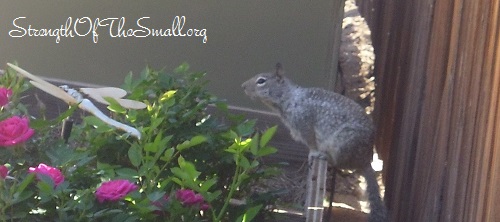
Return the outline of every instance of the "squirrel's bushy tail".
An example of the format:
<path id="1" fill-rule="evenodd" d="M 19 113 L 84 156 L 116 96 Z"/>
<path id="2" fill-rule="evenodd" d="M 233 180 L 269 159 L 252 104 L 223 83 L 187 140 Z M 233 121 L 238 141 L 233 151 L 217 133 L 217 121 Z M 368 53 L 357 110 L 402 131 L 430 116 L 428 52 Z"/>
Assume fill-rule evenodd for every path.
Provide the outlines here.
<path id="1" fill-rule="evenodd" d="M 365 177 L 367 184 L 367 189 L 366 189 L 370 206 L 370 212 L 368 220 L 370 222 L 387 222 L 387 210 L 385 205 L 381 198 L 378 184 L 377 179 L 375 172 L 370 165 L 363 170 L 363 176 Z"/>

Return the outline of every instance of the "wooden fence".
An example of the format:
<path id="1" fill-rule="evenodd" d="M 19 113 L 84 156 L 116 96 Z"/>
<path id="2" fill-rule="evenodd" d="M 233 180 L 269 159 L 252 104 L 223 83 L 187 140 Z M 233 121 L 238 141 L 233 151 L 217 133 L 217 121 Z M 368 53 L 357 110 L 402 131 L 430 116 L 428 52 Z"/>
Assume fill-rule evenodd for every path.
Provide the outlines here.
<path id="1" fill-rule="evenodd" d="M 372 29 L 376 58 L 377 97 L 375 115 L 379 130 L 377 148 L 386 162 L 386 200 L 390 208 L 391 221 L 419 222 L 446 221 L 500 221 L 500 165 L 500 12 L 500 4 L 498 0 L 357 0 L 363 13 L 367 18 Z"/>

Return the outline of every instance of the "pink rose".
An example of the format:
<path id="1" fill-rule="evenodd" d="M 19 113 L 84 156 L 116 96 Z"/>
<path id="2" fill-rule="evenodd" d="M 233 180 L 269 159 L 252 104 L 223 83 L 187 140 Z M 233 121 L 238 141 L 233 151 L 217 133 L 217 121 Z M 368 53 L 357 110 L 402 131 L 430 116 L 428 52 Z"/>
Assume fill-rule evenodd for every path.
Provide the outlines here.
<path id="1" fill-rule="evenodd" d="M 175 199 L 180 202 L 183 206 L 188 207 L 198 207 L 198 209 L 205 211 L 209 209 L 210 208 L 209 204 L 205 202 L 203 196 L 199 194 L 196 194 L 193 190 L 185 189 L 181 189 L 176 191 L 175 195 Z M 163 198 L 160 199 L 151 203 L 161 210 L 155 210 L 154 212 L 155 214 L 165 216 L 169 212 L 163 211 L 163 209 L 166 205 L 166 203 L 171 200 L 170 199 L 168 195 L 164 195 Z"/>
<path id="2" fill-rule="evenodd" d="M 4 165 L 0 165 L 0 178 L 5 179 L 7 177 L 8 173 L 8 168 Z"/>
<path id="3" fill-rule="evenodd" d="M 13 116 L 8 119 L 6 119 L 0 122 L 0 146 L 12 146 L 25 141 L 29 139 L 34 133 L 33 129 L 29 128 L 29 119 L 25 117 L 22 118 L 18 116 Z"/>
<path id="4" fill-rule="evenodd" d="M 9 98 L 12 94 L 12 90 L 5 88 L 1 87 L 0 90 L 0 106 L 2 107 L 8 104 L 9 102 Z"/>
<path id="5" fill-rule="evenodd" d="M 176 195 L 177 200 L 179 200 L 183 205 L 188 206 L 199 206 L 201 210 L 206 210 L 210 207 L 209 206 L 204 200 L 203 196 L 199 194 L 197 194 L 193 191 L 188 189 L 180 189 L 182 190 L 177 190 Z"/>
<path id="6" fill-rule="evenodd" d="M 37 168 L 31 167 L 29 168 L 29 172 L 32 173 L 34 173 L 38 175 L 41 174 L 45 175 L 51 178 L 56 186 L 57 186 L 63 182 L 64 181 L 64 177 L 60 170 L 56 168 L 50 166 L 44 165 L 46 164 L 40 163 Z"/>
<path id="7" fill-rule="evenodd" d="M 117 180 L 113 180 L 106 182 L 102 183 L 101 186 L 96 189 L 95 195 L 97 199 L 101 204 L 105 201 L 117 201 L 121 199 L 127 195 L 129 193 L 139 188 L 138 187 L 138 186 L 133 183 L 129 182 L 128 180 L 121 179 Z"/>

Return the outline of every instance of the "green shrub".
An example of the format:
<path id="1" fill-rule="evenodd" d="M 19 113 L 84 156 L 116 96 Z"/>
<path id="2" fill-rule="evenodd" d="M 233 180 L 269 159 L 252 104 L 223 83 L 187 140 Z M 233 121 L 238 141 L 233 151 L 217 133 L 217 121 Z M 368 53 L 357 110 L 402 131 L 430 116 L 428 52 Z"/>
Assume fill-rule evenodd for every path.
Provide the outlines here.
<path id="1" fill-rule="evenodd" d="M 208 93 L 205 88 L 204 73 L 190 72 L 188 64 L 183 64 L 171 72 L 159 71 L 146 67 L 137 80 L 128 75 L 122 88 L 129 92 L 128 98 L 146 103 L 148 108 L 140 110 L 125 109 L 111 99 L 108 108 L 113 119 L 137 128 L 143 134 L 139 140 L 109 126 L 94 116 L 84 116 L 82 122 L 73 128 L 68 144 L 54 136 L 54 132 L 65 118 L 74 114 L 76 106 L 72 107 L 55 119 L 49 120 L 31 118 L 31 126 L 37 133 L 26 143 L 18 143 L 11 147 L 0 148 L 0 160 L 9 171 L 5 179 L 0 178 L 0 220 L 5 221 L 176 221 L 251 221 L 256 215 L 261 214 L 269 203 L 269 198 L 261 198 L 251 191 L 251 183 L 271 175 L 275 171 L 260 165 L 260 159 L 277 151 L 268 144 L 277 127 L 272 127 L 261 134 L 254 132 L 255 122 L 229 113 L 225 102 Z M 13 70 L 8 69 L 0 81 L 1 85 L 13 91 L 9 105 L 2 108 L 1 121 L 16 115 L 28 116 L 30 107 L 23 106 L 19 99 L 28 86 L 23 79 L 18 78 Z M 246 201 L 243 205 L 230 204 L 234 198 Z M 212 115 L 207 112 L 208 108 L 217 110 L 218 115 Z M 0 139 L 2 136 L 2 129 L 0 124 Z"/>

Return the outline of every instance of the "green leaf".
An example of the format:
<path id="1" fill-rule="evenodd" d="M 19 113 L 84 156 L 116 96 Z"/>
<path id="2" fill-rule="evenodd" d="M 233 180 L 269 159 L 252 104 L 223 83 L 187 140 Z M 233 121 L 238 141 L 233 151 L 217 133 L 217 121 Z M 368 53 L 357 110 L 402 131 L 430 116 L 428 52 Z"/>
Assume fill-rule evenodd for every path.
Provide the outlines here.
<path id="1" fill-rule="evenodd" d="M 115 169 L 118 167 L 115 165 L 111 165 L 106 163 L 98 162 L 97 163 L 97 170 L 101 172 L 99 173 L 102 174 L 106 176 L 107 177 L 115 177 Z"/>
<path id="2" fill-rule="evenodd" d="M 184 156 L 179 156 L 178 161 L 178 165 L 182 168 L 185 164 L 186 162 L 184 158 L 182 157 Z"/>
<path id="3" fill-rule="evenodd" d="M 196 180 L 201 173 L 202 172 L 197 171 L 195 167 L 195 165 L 190 162 L 186 162 L 185 166 L 182 169 L 190 176 L 190 180 Z"/>
<path id="4" fill-rule="evenodd" d="M 147 199 L 152 202 L 159 200 L 165 196 L 165 192 L 160 192 L 157 191 L 153 192 L 149 194 L 147 194 Z"/>
<path id="5" fill-rule="evenodd" d="M 171 148 L 167 149 L 164 153 L 164 155 L 160 158 L 161 160 L 166 162 L 170 162 L 175 151 L 174 148 Z"/>
<path id="6" fill-rule="evenodd" d="M 168 143 L 171 139 L 174 136 L 170 135 L 165 137 L 164 138 L 161 132 L 160 133 L 159 132 L 155 138 L 154 143 L 154 144 L 158 146 L 159 147 L 166 147 Z"/>
<path id="7" fill-rule="evenodd" d="M 189 64 L 185 62 L 181 64 L 181 65 L 174 69 L 174 72 L 177 73 L 183 73 L 187 72 L 189 68 Z"/>
<path id="8" fill-rule="evenodd" d="M 240 137 L 238 135 L 235 131 L 232 130 L 230 130 L 222 134 L 223 137 L 230 141 L 230 140 L 234 140 Z"/>
<path id="9" fill-rule="evenodd" d="M 160 72 L 158 75 L 158 84 L 161 88 L 165 89 L 169 89 L 172 88 L 172 83 L 173 85 L 174 80 L 171 76 L 163 72 Z"/>
<path id="10" fill-rule="evenodd" d="M 96 132 L 100 133 L 104 133 L 113 131 L 114 129 L 98 118 L 94 116 L 87 116 L 83 118 L 84 122 L 89 125 L 94 126 Z"/>
<path id="11" fill-rule="evenodd" d="M 55 186 L 54 182 L 49 176 L 42 174 L 38 174 L 37 177 L 40 180 L 37 182 L 37 186 L 40 192 L 39 193 L 40 199 L 41 197 L 41 203 L 50 201 L 53 193 L 54 193 L 54 186 Z"/>
<path id="12" fill-rule="evenodd" d="M 216 199 L 220 197 L 219 196 L 223 193 L 222 192 L 221 190 L 218 190 L 212 193 L 208 192 L 207 191 L 205 198 L 205 199 L 207 202 L 211 202 Z"/>
<path id="13" fill-rule="evenodd" d="M 172 176 L 171 180 L 181 186 L 184 186 L 183 182 L 177 178 L 173 177 Z"/>
<path id="14" fill-rule="evenodd" d="M 157 130 L 158 126 L 160 126 L 164 120 L 166 118 L 160 117 L 156 117 L 158 118 L 154 118 L 150 121 L 152 121 L 150 127 L 151 130 Z"/>
<path id="15" fill-rule="evenodd" d="M 217 183 L 217 179 L 216 178 L 213 178 L 209 179 L 204 182 L 203 183 L 200 188 L 200 191 L 206 192 L 207 191 L 214 185 Z"/>
<path id="16" fill-rule="evenodd" d="M 255 168 L 255 167 L 259 166 L 260 162 L 259 164 L 259 161 L 255 160 L 253 162 L 252 160 L 251 167 L 251 168 Z"/>
<path id="17" fill-rule="evenodd" d="M 138 171 L 130 168 L 120 168 L 115 171 L 117 175 L 126 178 L 137 178 L 138 176 Z"/>
<path id="18" fill-rule="evenodd" d="M 240 181 L 240 182 L 245 180 L 249 178 L 250 176 L 246 173 L 244 172 L 239 175 L 238 176 L 238 181 Z"/>
<path id="19" fill-rule="evenodd" d="M 204 136 L 198 135 L 199 136 L 195 136 L 190 140 L 184 141 L 184 142 L 178 145 L 177 145 L 176 149 L 179 151 L 181 151 L 186 149 L 200 144 L 206 141 L 208 139 Z"/>
<path id="20" fill-rule="evenodd" d="M 134 85 L 133 78 L 133 73 L 131 72 L 129 72 L 126 76 L 124 80 L 124 83 L 121 88 L 123 88 L 125 90 L 130 92 L 131 91 L 136 87 L 133 87 L 137 85 Z"/>
<path id="21" fill-rule="evenodd" d="M 128 156 L 130 161 L 133 166 L 137 167 L 141 164 L 143 156 L 141 151 L 137 144 L 135 144 L 129 148 L 128 152 Z"/>
<path id="22" fill-rule="evenodd" d="M 156 144 L 152 143 L 146 143 L 144 146 L 144 151 L 156 153 L 157 152 L 159 148 Z"/>
<path id="23" fill-rule="evenodd" d="M 188 173 L 187 173 L 180 168 L 176 167 L 172 167 L 174 168 L 171 168 L 171 172 L 177 177 L 180 179 L 185 180 L 190 180 L 191 178 Z"/>
<path id="24" fill-rule="evenodd" d="M 13 199 L 11 204 L 13 205 L 21 202 L 27 199 L 32 197 L 34 193 L 34 192 L 30 190 L 27 190 L 23 192 L 18 192 L 13 195 Z"/>
<path id="25" fill-rule="evenodd" d="M 266 146 L 275 133 L 277 129 L 277 126 L 273 126 L 265 131 L 262 136 L 260 142 L 260 147 L 262 147 Z"/>
<path id="26" fill-rule="evenodd" d="M 78 107 L 77 105 L 73 105 L 67 110 L 56 118 L 52 120 L 35 119 L 31 119 L 30 122 L 30 127 L 38 131 L 41 130 L 46 127 L 53 126 L 60 124 L 63 120 L 71 116 Z"/>
<path id="27" fill-rule="evenodd" d="M 178 90 L 170 90 L 166 92 L 160 97 L 160 101 L 162 102 L 166 101 L 170 99 L 174 96 L 177 91 Z"/>
<path id="28" fill-rule="evenodd" d="M 267 146 L 266 147 L 262 147 L 261 150 L 260 148 L 257 154 L 258 157 L 261 157 L 276 153 L 277 151 L 277 149 L 273 147 Z"/>
<path id="29" fill-rule="evenodd" d="M 236 221 L 241 222 L 248 222 L 252 221 L 262 208 L 264 206 L 262 205 L 263 204 L 259 205 L 249 208 L 244 214 L 239 217 Z"/>
<path id="30" fill-rule="evenodd" d="M 250 163 L 248 159 L 244 156 L 242 155 L 240 158 L 239 164 L 242 168 L 243 166 L 243 169 L 249 169 L 250 167 Z"/>
<path id="31" fill-rule="evenodd" d="M 54 192 L 61 193 L 68 188 L 70 184 L 69 183 L 68 181 L 64 181 L 61 183 L 57 186 L 56 186 L 54 190 L 56 191 Z"/>
<path id="32" fill-rule="evenodd" d="M 118 103 L 116 99 L 111 97 L 106 97 L 108 96 L 102 98 L 107 101 L 110 104 L 107 106 L 108 110 L 109 110 L 116 113 L 124 114 L 128 111 L 119 103 Z"/>
<path id="33" fill-rule="evenodd" d="M 259 145 L 258 147 L 260 137 L 258 133 L 256 133 L 252 139 L 250 143 L 250 151 L 255 157 L 257 154 L 259 149 Z"/>
<path id="34" fill-rule="evenodd" d="M 23 192 L 30 183 L 33 182 L 35 175 L 33 173 L 29 173 L 31 174 L 28 174 L 26 178 L 18 185 L 16 192 L 20 193 Z"/>
<path id="35" fill-rule="evenodd" d="M 235 154 L 238 153 L 238 150 L 229 148 L 224 151 Z"/>
<path id="36" fill-rule="evenodd" d="M 169 162 L 174 152 L 173 148 L 171 148 L 168 150 L 167 150 L 167 146 L 169 142 L 173 136 L 171 135 L 168 136 L 163 138 L 161 137 L 161 133 L 159 133 L 155 139 L 154 144 L 158 147 L 158 151 L 155 154 L 153 158 L 152 162 L 155 163 L 159 160 L 157 159 L 168 159 L 163 161 Z M 169 153 L 165 153 L 165 156 L 161 156 L 166 149 L 167 151 Z"/>
<path id="37" fill-rule="evenodd" d="M 241 145 L 237 142 L 236 142 L 232 144 L 225 150 L 226 152 L 235 153 L 233 154 L 239 153 L 241 149 Z"/>
<path id="38" fill-rule="evenodd" d="M 98 127 L 106 125 L 107 124 L 103 122 L 103 121 L 98 118 L 94 116 L 87 116 L 83 118 L 84 122 L 89 125 L 91 125 L 95 127 Z"/>
<path id="39" fill-rule="evenodd" d="M 254 131 L 254 129 L 256 121 L 255 119 L 253 120 L 248 120 L 238 125 L 236 128 L 237 133 L 241 136 L 247 136 L 253 133 Z"/>
<path id="40" fill-rule="evenodd" d="M 87 156 L 86 154 L 84 155 L 78 155 L 82 157 L 77 159 L 79 159 L 77 163 L 74 165 L 79 166 L 83 166 L 85 165 L 97 157 L 95 156 Z"/>
<path id="41" fill-rule="evenodd" d="M 198 145 L 205 142 L 206 140 L 207 142 L 207 138 L 204 136 L 199 135 L 194 137 L 190 140 L 191 145 L 194 146 Z"/>
<path id="42" fill-rule="evenodd" d="M 111 209 L 105 208 L 107 209 L 104 209 L 94 213 L 89 213 L 87 216 L 91 218 L 96 218 L 105 216 L 110 215 L 111 215 L 123 212 L 123 210 L 119 209 Z"/>
<path id="43" fill-rule="evenodd" d="M 119 213 L 121 214 L 114 215 L 111 221 L 112 222 L 132 222 L 139 221 L 139 218 L 136 216 L 132 216 L 127 213 Z"/>
<path id="44" fill-rule="evenodd" d="M 219 110 L 225 114 L 227 114 L 229 112 L 228 109 L 228 104 L 224 102 L 216 102 L 216 104 L 215 104 L 218 110 Z"/>
<path id="45" fill-rule="evenodd" d="M 175 175 L 175 173 L 179 173 L 181 179 L 186 179 L 184 180 L 192 181 L 196 180 L 201 173 L 202 172 L 197 171 L 194 164 L 190 162 L 185 160 L 181 155 L 178 159 L 178 163 L 181 171 L 175 171 L 177 172 L 172 171 Z"/>

